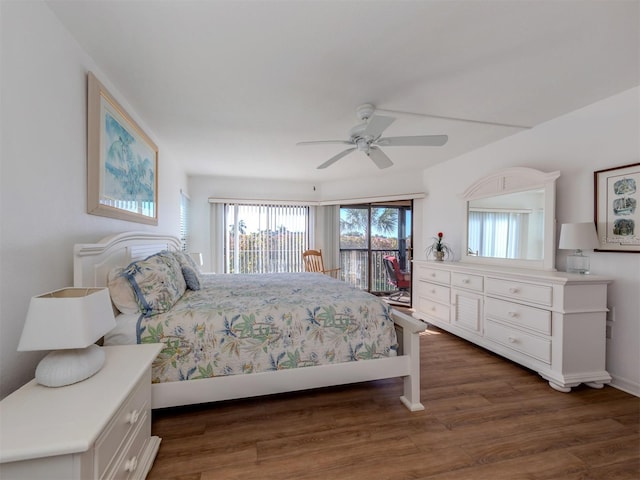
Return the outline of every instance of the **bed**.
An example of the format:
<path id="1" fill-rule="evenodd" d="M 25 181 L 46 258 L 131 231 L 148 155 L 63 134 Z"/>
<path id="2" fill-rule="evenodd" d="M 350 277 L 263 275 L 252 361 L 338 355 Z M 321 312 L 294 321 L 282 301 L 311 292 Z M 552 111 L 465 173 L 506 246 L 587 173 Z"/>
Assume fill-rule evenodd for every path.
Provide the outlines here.
<path id="1" fill-rule="evenodd" d="M 420 372 L 419 333 L 425 330 L 425 324 L 397 310 L 392 310 L 377 298 L 316 272 L 295 274 L 246 275 L 199 275 L 197 289 L 186 288 L 175 295 L 181 297 L 167 307 L 153 312 L 154 304 L 143 305 L 143 312 L 128 311 L 119 304 L 118 327 L 104 338 L 108 344 L 165 342 L 165 347 L 153 364 L 152 409 L 162 408 L 250 397 L 395 377 L 403 377 L 403 394 L 399 399 L 411 411 L 424 410 L 420 400 Z M 95 244 L 79 244 L 74 246 L 74 285 L 78 287 L 112 287 L 112 298 L 118 294 L 109 280 L 115 269 L 141 265 L 148 259 L 164 258 L 162 252 L 178 252 L 181 244 L 176 237 L 145 232 L 128 232 L 107 237 Z M 204 344 L 217 344 L 218 350 L 209 352 Z M 342 343 L 352 333 L 359 340 Z M 187 284 L 193 281 L 184 269 Z"/>

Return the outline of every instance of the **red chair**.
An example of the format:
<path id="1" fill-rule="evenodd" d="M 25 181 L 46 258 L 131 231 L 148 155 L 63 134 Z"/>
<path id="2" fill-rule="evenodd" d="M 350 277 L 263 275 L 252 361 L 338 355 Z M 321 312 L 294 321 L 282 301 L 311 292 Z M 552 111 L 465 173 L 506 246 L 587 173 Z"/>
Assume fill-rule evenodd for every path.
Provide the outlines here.
<path id="1" fill-rule="evenodd" d="M 391 300 L 408 302 L 408 300 L 401 300 L 404 295 L 409 296 L 409 290 L 411 286 L 411 278 L 409 273 L 401 271 L 396 257 L 392 256 L 384 256 L 383 259 L 389 278 L 389 284 L 393 285 L 397 290 L 397 292 L 391 294 L 388 298 Z"/>

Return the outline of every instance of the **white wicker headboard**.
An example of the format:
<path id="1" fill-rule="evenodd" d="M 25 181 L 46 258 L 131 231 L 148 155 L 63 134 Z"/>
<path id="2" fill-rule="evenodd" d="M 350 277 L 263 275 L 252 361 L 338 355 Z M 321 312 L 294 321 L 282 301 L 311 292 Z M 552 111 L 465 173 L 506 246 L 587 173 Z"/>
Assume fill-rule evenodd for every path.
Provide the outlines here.
<path id="1" fill-rule="evenodd" d="M 74 249 L 74 287 L 106 287 L 108 274 L 110 270 L 118 266 L 127 266 L 133 261 L 145 258 L 162 250 L 178 250 L 182 247 L 180 240 L 174 236 L 143 232 L 127 232 L 106 237 L 96 244 L 75 244 Z"/>

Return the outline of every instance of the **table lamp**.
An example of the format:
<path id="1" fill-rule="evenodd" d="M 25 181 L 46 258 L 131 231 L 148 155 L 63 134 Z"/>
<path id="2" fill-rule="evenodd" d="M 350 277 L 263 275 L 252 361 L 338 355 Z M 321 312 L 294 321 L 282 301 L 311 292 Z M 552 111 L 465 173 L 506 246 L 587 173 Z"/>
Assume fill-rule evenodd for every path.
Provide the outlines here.
<path id="1" fill-rule="evenodd" d="M 66 288 L 37 296 L 31 298 L 25 323 L 18 347 L 18 351 L 54 350 L 42 359 L 37 367 L 35 376 L 37 383 L 50 387 L 59 387 L 79 382 L 97 373 L 103 366 L 105 359 L 104 350 L 93 343 L 116 326 L 108 288 Z"/>
<path id="2" fill-rule="evenodd" d="M 583 250 L 591 250 L 599 247 L 599 242 L 595 228 L 594 222 L 585 222 L 583 223 L 574 223 L 562 224 L 559 243 L 559 249 L 566 249 L 575 250 L 574 253 L 567 256 L 567 267 L 566 271 L 572 273 L 588 274 L 590 266 L 589 258 L 582 253 Z"/>

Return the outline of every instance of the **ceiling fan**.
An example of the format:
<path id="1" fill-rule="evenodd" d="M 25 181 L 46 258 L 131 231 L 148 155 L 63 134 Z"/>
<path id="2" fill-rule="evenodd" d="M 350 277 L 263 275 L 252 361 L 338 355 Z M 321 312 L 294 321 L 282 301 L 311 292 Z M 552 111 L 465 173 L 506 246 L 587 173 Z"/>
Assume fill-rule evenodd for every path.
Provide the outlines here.
<path id="1" fill-rule="evenodd" d="M 332 157 L 317 167 L 319 169 L 325 169 L 345 156 L 357 150 L 365 154 L 381 169 L 392 166 L 393 162 L 378 146 L 443 146 L 448 140 L 448 135 L 426 135 L 416 136 L 382 137 L 382 133 L 395 121 L 395 117 L 375 115 L 375 107 L 370 104 L 365 104 L 358 107 L 356 111 L 357 117 L 363 122 L 350 129 L 350 138 L 346 140 L 309 141 L 296 143 L 299 145 L 334 144 L 344 144 L 352 146 Z"/>

